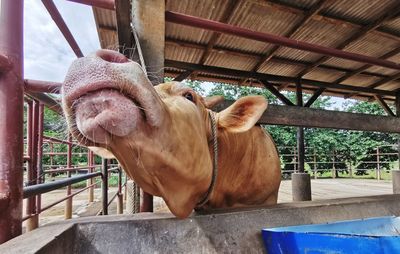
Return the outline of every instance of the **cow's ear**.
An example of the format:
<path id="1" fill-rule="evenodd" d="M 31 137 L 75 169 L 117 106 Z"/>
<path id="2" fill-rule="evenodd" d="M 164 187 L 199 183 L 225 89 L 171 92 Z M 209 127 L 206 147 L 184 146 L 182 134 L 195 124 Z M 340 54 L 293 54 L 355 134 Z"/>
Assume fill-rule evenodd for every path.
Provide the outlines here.
<path id="1" fill-rule="evenodd" d="M 215 106 L 221 102 L 224 101 L 224 97 L 222 96 L 213 96 L 209 97 L 203 97 L 205 107 L 209 109 L 213 108 Z"/>
<path id="2" fill-rule="evenodd" d="M 267 100 L 262 96 L 247 96 L 239 99 L 233 104 L 218 114 L 218 124 L 219 128 L 223 128 L 230 132 L 243 132 L 248 130 L 254 126 L 261 116 L 266 109 L 268 104 Z"/>

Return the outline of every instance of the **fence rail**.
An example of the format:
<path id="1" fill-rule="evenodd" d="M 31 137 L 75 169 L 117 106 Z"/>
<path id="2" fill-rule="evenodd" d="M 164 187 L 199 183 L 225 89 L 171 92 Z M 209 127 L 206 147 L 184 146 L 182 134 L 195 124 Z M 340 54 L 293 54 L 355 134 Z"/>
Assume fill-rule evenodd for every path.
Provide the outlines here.
<path id="1" fill-rule="evenodd" d="M 362 159 L 356 159 L 351 150 L 347 151 L 336 151 L 334 148 L 330 154 L 324 154 L 324 160 L 320 160 L 321 155 L 317 151 L 316 147 L 306 147 L 305 162 L 306 166 L 306 170 L 313 174 L 314 178 L 318 178 L 318 174 L 322 174 L 326 172 L 330 172 L 332 178 L 338 177 L 338 173 L 346 173 L 348 177 L 353 178 L 354 174 L 359 175 L 366 175 L 371 172 L 375 172 L 374 178 L 381 180 L 382 178 L 382 172 L 391 169 L 399 169 L 400 157 L 398 145 L 385 145 L 381 146 L 378 146 L 372 149 L 368 153 L 364 154 Z M 298 163 L 297 156 L 297 147 L 293 146 L 282 146 L 277 149 L 280 151 L 283 178 L 289 178 L 290 173 L 297 172 Z"/>

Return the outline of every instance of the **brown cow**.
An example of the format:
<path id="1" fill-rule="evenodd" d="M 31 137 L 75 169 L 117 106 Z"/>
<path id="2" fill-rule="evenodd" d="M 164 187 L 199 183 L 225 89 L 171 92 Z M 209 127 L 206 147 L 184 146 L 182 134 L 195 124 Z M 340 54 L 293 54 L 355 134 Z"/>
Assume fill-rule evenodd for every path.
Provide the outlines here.
<path id="1" fill-rule="evenodd" d="M 228 108 L 219 113 L 210 113 L 209 108 L 222 99 L 217 97 L 203 98 L 187 87 L 175 82 L 166 83 L 153 87 L 138 64 L 113 51 L 101 50 L 92 55 L 75 61 L 70 68 L 62 88 L 63 109 L 71 132 L 79 141 L 102 155 L 115 156 L 126 172 L 145 191 L 153 195 L 162 197 L 173 214 L 181 218 L 187 217 L 200 201 L 206 201 L 202 208 L 233 207 L 276 203 L 281 178 L 279 157 L 273 139 L 260 127 L 254 125 L 267 107 L 267 101 L 262 96 L 250 96 L 241 98 Z M 214 114 L 218 132 L 218 171 L 214 188 L 210 187 L 213 177 L 213 161 L 214 155 L 211 114 Z"/>

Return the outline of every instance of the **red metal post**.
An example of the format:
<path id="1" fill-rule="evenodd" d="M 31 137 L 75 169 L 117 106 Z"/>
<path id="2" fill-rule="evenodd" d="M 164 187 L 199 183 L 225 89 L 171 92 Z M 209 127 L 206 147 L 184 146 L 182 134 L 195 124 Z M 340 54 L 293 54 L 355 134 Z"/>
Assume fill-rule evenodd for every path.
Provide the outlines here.
<path id="1" fill-rule="evenodd" d="M 57 8 L 53 1 L 51 0 L 42 0 L 43 3 L 54 21 L 62 33 L 77 57 L 83 57 L 83 54 L 80 49 L 72 34 L 68 28 Z"/>
<path id="2" fill-rule="evenodd" d="M 0 59 L 4 60 L 0 66 L 0 163 L 0 244 L 8 240 L 21 234 L 22 230 L 22 212 L 23 162 L 23 53 L 23 0 L 2 0 L 0 4 Z"/>
<path id="3" fill-rule="evenodd" d="M 44 121 L 44 105 L 43 103 L 39 103 L 39 107 L 38 126 L 38 135 L 37 140 L 38 138 L 37 149 L 37 183 L 43 183 L 45 180 L 44 176 L 45 177 L 42 163 L 43 155 L 43 141 Z M 37 195 L 37 205 L 36 203 L 37 208 L 38 216 L 41 211 L 41 194 Z"/>
<path id="4" fill-rule="evenodd" d="M 239 27 L 224 23 L 187 15 L 169 11 L 166 11 L 165 16 L 166 21 L 179 24 L 210 30 L 226 34 L 229 34 L 255 40 L 279 45 L 292 48 L 311 52 L 333 57 L 341 58 L 358 62 L 400 70 L 400 64 L 386 60 L 349 52 L 300 41 L 267 33 L 259 32 Z"/>
<path id="5" fill-rule="evenodd" d="M 142 189 L 140 190 L 142 195 L 141 199 L 140 212 L 153 212 L 153 196 L 151 194 L 144 192 Z"/>
<path id="6" fill-rule="evenodd" d="M 37 172 L 38 144 L 38 140 L 39 118 L 39 103 L 37 100 L 33 100 L 32 106 L 33 106 L 31 123 L 32 127 L 30 130 L 30 142 L 31 146 L 30 151 L 30 165 L 28 169 L 27 175 L 28 185 L 33 185 L 37 184 Z M 27 215 L 32 215 L 38 213 L 36 197 L 31 197 L 27 199 Z M 28 220 L 26 226 L 28 232 L 38 227 L 38 216 L 31 216 Z"/>
<path id="7" fill-rule="evenodd" d="M 113 0 L 67 0 L 67 1 L 79 3 L 95 7 L 97 7 L 111 10 L 115 10 L 115 1 Z"/>
<path id="8" fill-rule="evenodd" d="M 68 134 L 68 141 L 69 143 L 67 145 L 67 168 L 71 168 L 72 166 L 72 138 L 71 134 Z M 66 200 L 65 209 L 65 219 L 71 219 L 72 217 L 72 197 Z M 68 185 L 67 188 L 67 195 L 71 195 L 72 191 L 71 190 L 71 185 Z M 68 177 L 71 177 L 71 171 L 68 171 L 67 174 Z"/>

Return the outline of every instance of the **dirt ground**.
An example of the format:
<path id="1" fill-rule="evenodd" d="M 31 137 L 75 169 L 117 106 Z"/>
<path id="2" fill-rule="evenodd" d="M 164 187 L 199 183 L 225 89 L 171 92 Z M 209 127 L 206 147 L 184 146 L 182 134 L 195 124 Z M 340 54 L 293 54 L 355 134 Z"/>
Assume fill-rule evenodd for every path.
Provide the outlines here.
<path id="1" fill-rule="evenodd" d="M 313 200 L 317 200 L 337 198 L 377 195 L 392 194 L 392 183 L 389 181 L 365 180 L 357 179 L 318 179 L 312 181 L 312 196 Z M 101 188 L 96 188 L 94 194 L 94 202 L 88 203 L 88 191 L 84 191 L 73 198 L 73 218 L 91 216 L 96 215 L 101 209 Z M 59 221 L 64 219 L 64 212 L 65 202 L 62 202 L 45 211 L 40 216 L 40 226 L 52 222 Z M 42 195 L 42 207 L 61 199 L 66 196 L 66 189 L 63 189 L 50 192 Z M 291 202 L 291 181 L 282 181 L 278 199 L 279 203 Z M 154 208 L 155 212 L 167 212 L 169 211 L 164 202 L 161 198 L 154 197 Z M 109 207 L 109 214 L 116 214 L 117 204 L 116 198 Z M 109 188 L 109 199 L 116 193 L 118 188 Z M 25 200 L 24 202 L 24 212 L 26 208 Z M 78 190 L 72 190 L 73 193 Z M 25 227 L 25 223 L 22 225 Z"/>

